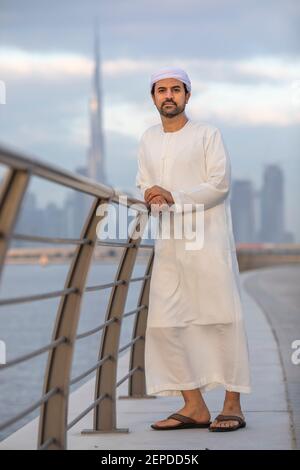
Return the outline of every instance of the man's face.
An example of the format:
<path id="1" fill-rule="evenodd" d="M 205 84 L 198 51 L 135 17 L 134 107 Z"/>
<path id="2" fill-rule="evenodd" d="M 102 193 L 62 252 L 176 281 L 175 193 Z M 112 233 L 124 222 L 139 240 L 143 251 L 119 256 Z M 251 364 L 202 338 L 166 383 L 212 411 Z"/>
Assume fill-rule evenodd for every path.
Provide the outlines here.
<path id="1" fill-rule="evenodd" d="M 183 112 L 188 101 L 190 96 L 190 93 L 185 94 L 184 84 L 180 81 L 174 78 L 166 78 L 156 82 L 155 85 L 154 95 L 152 95 L 153 102 L 161 115 L 171 118 Z"/>

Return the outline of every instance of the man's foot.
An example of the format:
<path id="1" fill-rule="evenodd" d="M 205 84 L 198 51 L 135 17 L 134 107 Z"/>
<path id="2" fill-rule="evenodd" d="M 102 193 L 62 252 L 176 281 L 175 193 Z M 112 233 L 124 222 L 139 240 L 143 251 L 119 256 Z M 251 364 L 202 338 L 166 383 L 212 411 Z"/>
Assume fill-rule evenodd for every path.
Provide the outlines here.
<path id="1" fill-rule="evenodd" d="M 237 404 L 224 404 L 224 407 L 221 413 L 221 415 L 228 416 L 238 416 L 244 420 L 245 420 L 245 418 L 243 414 L 239 403 L 235 403 Z M 234 428 L 237 426 L 241 425 L 238 420 L 233 420 L 235 419 L 223 421 L 215 419 L 210 426 L 210 429 L 221 428 Z"/>
<path id="2" fill-rule="evenodd" d="M 206 423 L 210 420 L 211 416 L 209 411 L 207 407 L 203 407 L 201 408 L 198 406 L 197 408 L 188 406 L 185 405 L 183 408 L 176 412 L 177 413 L 187 416 L 194 419 L 195 420 L 199 423 Z M 154 423 L 157 426 L 162 427 L 169 426 L 173 426 L 175 427 L 179 425 L 179 421 L 172 418 L 168 418 L 170 419 L 166 419 L 158 421 Z"/>

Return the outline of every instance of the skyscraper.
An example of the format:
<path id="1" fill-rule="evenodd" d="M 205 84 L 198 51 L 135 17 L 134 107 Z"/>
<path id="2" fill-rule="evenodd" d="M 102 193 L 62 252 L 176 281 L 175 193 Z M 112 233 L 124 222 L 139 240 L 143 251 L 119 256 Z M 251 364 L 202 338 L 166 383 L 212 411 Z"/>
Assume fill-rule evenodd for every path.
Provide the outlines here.
<path id="1" fill-rule="evenodd" d="M 100 183 L 107 184 L 104 161 L 104 143 L 102 127 L 102 110 L 101 87 L 101 74 L 100 61 L 99 40 L 97 32 L 95 34 L 95 48 L 94 52 L 95 56 L 95 60 L 92 89 L 92 95 L 89 103 L 90 117 L 90 143 L 88 151 L 88 177 Z"/>
<path id="2" fill-rule="evenodd" d="M 284 202 L 284 176 L 282 170 L 278 165 L 271 164 L 266 166 L 264 173 L 264 178 L 261 193 L 261 219 L 259 239 L 263 242 L 283 242 L 285 238 Z"/>
<path id="3" fill-rule="evenodd" d="M 234 235 L 236 243 L 250 243 L 255 241 L 255 225 L 254 202 L 254 193 L 251 180 L 234 180 L 233 184 L 231 200 L 232 218 Z"/>

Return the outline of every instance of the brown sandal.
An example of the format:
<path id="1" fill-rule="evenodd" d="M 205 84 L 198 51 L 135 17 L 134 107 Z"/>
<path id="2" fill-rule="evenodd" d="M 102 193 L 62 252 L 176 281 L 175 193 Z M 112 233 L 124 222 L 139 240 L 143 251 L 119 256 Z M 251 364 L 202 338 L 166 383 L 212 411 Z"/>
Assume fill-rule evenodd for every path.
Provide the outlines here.
<path id="1" fill-rule="evenodd" d="M 232 415 L 224 415 L 220 414 L 214 419 L 218 421 L 238 421 L 238 424 L 233 426 L 225 427 L 226 426 L 218 427 L 214 427 L 210 426 L 208 431 L 217 432 L 225 432 L 234 431 L 240 428 L 244 428 L 246 425 L 246 421 L 242 418 L 240 416 Z"/>
<path id="2" fill-rule="evenodd" d="M 158 426 L 154 424 L 151 425 L 152 428 L 156 430 L 174 430 L 178 429 L 197 428 L 207 428 L 211 425 L 211 421 L 202 423 L 200 423 L 195 420 L 194 419 L 184 415 L 177 413 L 175 413 L 170 415 L 167 419 L 171 419 L 169 418 L 175 419 L 181 422 L 182 423 L 178 425 L 168 426 Z"/>

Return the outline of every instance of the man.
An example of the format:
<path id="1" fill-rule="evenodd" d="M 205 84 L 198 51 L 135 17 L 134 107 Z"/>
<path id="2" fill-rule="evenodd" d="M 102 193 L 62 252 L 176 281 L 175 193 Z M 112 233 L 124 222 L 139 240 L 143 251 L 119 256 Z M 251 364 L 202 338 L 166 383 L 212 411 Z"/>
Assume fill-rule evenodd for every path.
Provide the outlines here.
<path id="1" fill-rule="evenodd" d="M 240 402 L 240 393 L 250 393 L 249 350 L 244 326 L 240 296 L 240 280 L 232 228 L 229 196 L 231 172 L 229 156 L 218 128 L 189 119 L 184 112 L 191 95 L 191 82 L 186 72 L 180 68 L 170 67 L 159 70 L 151 76 L 150 87 L 153 102 L 161 116 L 161 123 L 148 128 L 142 136 L 139 148 L 136 184 L 147 203 L 162 215 L 162 208 L 176 208 L 173 214 L 183 213 L 185 204 L 204 205 L 204 242 L 202 248 L 197 250 L 187 250 L 184 238 L 178 239 L 172 236 L 168 239 L 155 239 L 155 254 L 150 287 L 148 316 L 145 343 L 145 372 L 147 393 L 165 396 L 183 396 L 185 406 L 167 418 L 150 425 L 157 430 L 177 429 L 196 427 L 208 427 L 210 431 L 233 431 L 246 425 Z M 226 391 L 222 412 L 211 423 L 211 415 L 201 393 L 222 385 Z"/>

